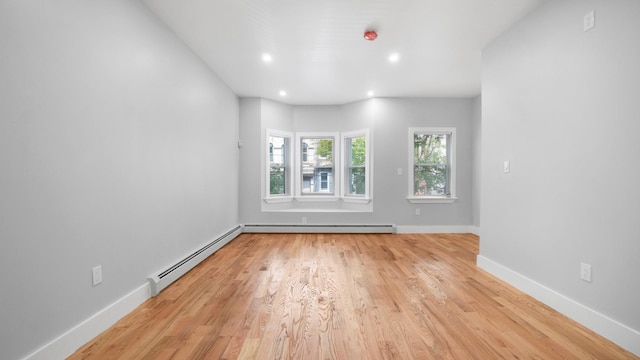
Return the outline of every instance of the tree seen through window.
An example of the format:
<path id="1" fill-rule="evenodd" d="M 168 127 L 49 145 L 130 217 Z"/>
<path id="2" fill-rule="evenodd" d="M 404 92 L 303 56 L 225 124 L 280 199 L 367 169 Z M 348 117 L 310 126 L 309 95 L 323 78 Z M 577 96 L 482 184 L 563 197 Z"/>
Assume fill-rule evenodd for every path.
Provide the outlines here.
<path id="1" fill-rule="evenodd" d="M 447 157 L 448 149 L 448 140 L 450 135 L 446 134 L 438 134 L 414 133 L 414 188 L 413 194 L 417 196 L 432 195 L 449 195 L 448 183 L 449 169 L 449 165 Z"/>

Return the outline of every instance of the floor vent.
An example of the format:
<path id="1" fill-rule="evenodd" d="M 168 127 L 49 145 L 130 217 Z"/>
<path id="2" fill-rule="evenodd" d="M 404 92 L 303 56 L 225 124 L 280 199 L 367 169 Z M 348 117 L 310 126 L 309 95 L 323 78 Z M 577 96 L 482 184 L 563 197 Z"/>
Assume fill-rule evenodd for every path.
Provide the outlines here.
<path id="1" fill-rule="evenodd" d="M 396 229 L 395 225 L 371 225 L 314 225 L 307 224 L 297 225 L 257 225 L 244 225 L 243 232 L 248 233 L 391 233 L 395 233 Z"/>
<path id="2" fill-rule="evenodd" d="M 242 233 L 242 226 L 238 226 L 212 241 L 198 250 L 159 273 L 148 278 L 151 288 L 151 293 L 154 297 L 160 293 L 161 291 L 212 254 L 237 236 Z"/>

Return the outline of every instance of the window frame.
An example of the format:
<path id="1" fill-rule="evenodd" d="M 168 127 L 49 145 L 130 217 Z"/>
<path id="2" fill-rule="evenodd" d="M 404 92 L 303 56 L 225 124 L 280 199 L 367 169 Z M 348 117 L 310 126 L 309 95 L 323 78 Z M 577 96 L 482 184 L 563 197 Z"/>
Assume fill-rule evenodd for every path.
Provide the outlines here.
<path id="1" fill-rule="evenodd" d="M 266 142 L 265 151 L 266 154 L 265 161 L 264 181 L 265 185 L 264 190 L 265 192 L 263 198 L 265 202 L 270 203 L 290 202 L 293 200 L 295 188 L 294 180 L 295 168 L 291 161 L 293 159 L 294 137 L 293 133 L 285 131 L 272 129 L 266 129 L 265 144 Z M 271 176 L 271 163 L 273 158 L 272 143 L 270 140 L 273 137 L 277 137 L 288 138 L 289 146 L 286 148 L 284 153 L 285 159 L 289 159 L 288 164 L 285 160 L 285 169 L 288 169 L 288 175 L 285 171 L 285 179 L 288 180 L 288 193 L 286 190 L 285 194 L 271 194 L 271 185 L 270 180 Z"/>
<path id="2" fill-rule="evenodd" d="M 368 129 L 355 130 L 357 131 L 343 132 L 341 135 L 341 149 L 343 165 L 342 190 L 341 196 L 343 197 L 343 201 L 355 203 L 368 203 L 371 199 L 370 195 L 371 181 L 371 168 L 370 133 Z M 365 140 L 365 159 L 364 163 L 365 175 L 365 194 L 349 194 L 350 184 L 349 176 L 351 148 L 347 146 L 348 139 L 358 138 L 363 136 Z"/>
<path id="3" fill-rule="evenodd" d="M 295 199 L 300 202 L 311 201 L 338 201 L 341 197 L 341 189 L 340 146 L 339 142 L 340 137 L 338 132 L 297 132 L 295 135 L 295 174 L 294 178 L 295 186 Z M 302 193 L 303 177 L 302 164 L 304 147 L 302 141 L 304 139 L 333 139 L 333 145 L 332 154 L 333 160 L 333 192 Z M 307 160 L 308 158 L 308 147 L 307 150 Z"/>
<path id="4" fill-rule="evenodd" d="M 408 131 L 408 193 L 407 200 L 411 203 L 452 203 L 457 200 L 456 193 L 456 127 L 410 127 Z M 415 150 L 414 138 L 415 134 L 449 135 L 447 160 L 447 164 L 449 172 L 448 180 L 449 194 L 441 195 L 414 195 L 414 171 L 415 167 L 414 158 L 414 148 Z"/>

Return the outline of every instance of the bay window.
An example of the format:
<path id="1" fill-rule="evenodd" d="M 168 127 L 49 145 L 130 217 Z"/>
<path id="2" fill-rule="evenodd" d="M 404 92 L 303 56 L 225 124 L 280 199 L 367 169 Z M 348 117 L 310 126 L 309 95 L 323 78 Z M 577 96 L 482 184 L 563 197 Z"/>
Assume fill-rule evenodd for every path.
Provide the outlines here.
<path id="1" fill-rule="evenodd" d="M 342 133 L 334 132 L 300 132 L 296 133 L 267 129 L 263 156 L 266 166 L 264 181 L 265 191 L 263 211 L 308 211 L 321 209 L 325 211 L 372 211 L 371 193 L 370 138 L 368 129 Z M 321 204 L 316 202 L 326 202 Z"/>

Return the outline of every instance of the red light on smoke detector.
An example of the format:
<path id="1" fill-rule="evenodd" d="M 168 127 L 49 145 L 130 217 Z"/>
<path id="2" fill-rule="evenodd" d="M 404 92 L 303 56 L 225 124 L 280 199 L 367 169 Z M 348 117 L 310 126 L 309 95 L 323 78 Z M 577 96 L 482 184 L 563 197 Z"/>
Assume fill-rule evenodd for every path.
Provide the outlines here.
<path id="1" fill-rule="evenodd" d="M 364 39 L 371 41 L 375 40 L 378 36 L 378 35 L 375 31 L 371 31 L 365 31 L 364 35 Z"/>

